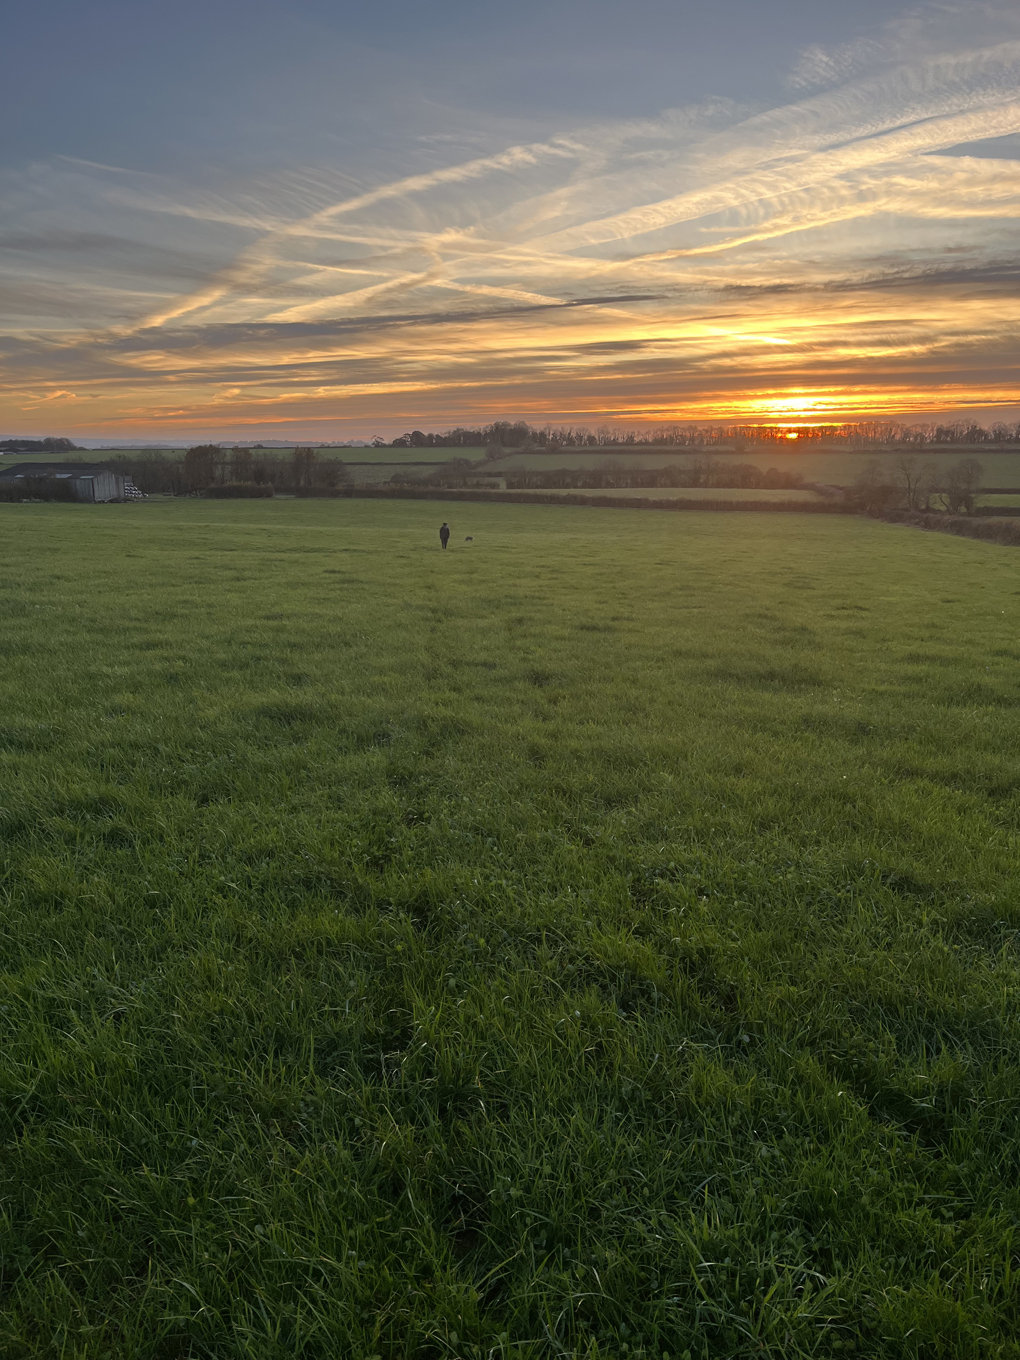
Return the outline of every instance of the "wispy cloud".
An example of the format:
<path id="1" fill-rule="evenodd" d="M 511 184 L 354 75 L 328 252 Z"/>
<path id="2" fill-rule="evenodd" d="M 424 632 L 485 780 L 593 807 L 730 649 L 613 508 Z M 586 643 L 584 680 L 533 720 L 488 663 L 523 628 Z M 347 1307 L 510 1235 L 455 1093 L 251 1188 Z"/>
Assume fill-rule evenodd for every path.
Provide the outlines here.
<path id="1" fill-rule="evenodd" d="M 981 155 L 981 144 L 1020 134 L 1020 37 L 996 29 L 997 40 L 966 48 L 937 36 L 959 14 L 947 9 L 909 15 L 886 33 L 830 52 L 805 49 L 792 69 L 792 102 L 752 113 L 721 102 L 644 119 L 585 127 L 367 186 L 322 169 L 192 192 L 134 172 L 76 162 L 38 167 L 12 184 L 0 230 L 0 311 L 5 318 L 0 403 L 12 428 L 22 428 L 30 406 L 44 423 L 59 403 L 65 426 L 212 429 L 267 424 L 313 429 L 366 421 L 393 427 L 412 417 L 441 423 L 499 411 L 543 419 L 606 417 L 632 421 L 739 414 L 908 412 L 1017 405 L 1016 218 L 1020 205 L 1020 160 Z"/>
<path id="2" fill-rule="evenodd" d="M 787 86 L 794 90 L 806 90 L 843 82 L 869 65 L 882 60 L 884 53 L 881 45 L 873 40 L 862 40 L 826 50 L 817 45 L 811 45 L 804 49 L 786 81 Z"/>

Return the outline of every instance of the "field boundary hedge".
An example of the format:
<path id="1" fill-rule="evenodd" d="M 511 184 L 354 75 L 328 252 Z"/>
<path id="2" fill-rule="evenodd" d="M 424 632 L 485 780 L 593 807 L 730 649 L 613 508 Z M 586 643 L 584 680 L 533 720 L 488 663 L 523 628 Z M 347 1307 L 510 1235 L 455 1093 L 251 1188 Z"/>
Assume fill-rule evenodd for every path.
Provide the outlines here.
<path id="1" fill-rule="evenodd" d="M 274 488 L 270 483 L 262 484 L 250 482 L 229 482 L 209 487 L 202 494 L 207 497 L 217 499 L 235 498 L 240 499 L 253 499 L 272 498 L 275 493 Z"/>
<path id="2" fill-rule="evenodd" d="M 1010 520 L 970 516 L 958 516 L 906 511 L 893 511 L 881 517 L 888 522 L 987 541 L 1012 546 L 1020 546 L 1020 512 L 1014 512 L 1016 517 Z"/>
<path id="3" fill-rule="evenodd" d="M 722 499 L 672 499 L 618 497 L 609 495 L 589 496 L 574 493 L 512 492 L 430 488 L 372 487 L 354 487 L 351 494 L 357 498 L 490 502 L 584 506 L 600 508 L 712 511 L 755 511 L 838 514 L 857 513 L 854 509 L 839 501 L 746 501 Z"/>
<path id="4" fill-rule="evenodd" d="M 0 503 L 19 503 L 30 501 L 75 502 L 77 498 L 69 479 L 60 479 L 41 476 L 36 478 L 26 477 L 15 482 L 11 481 L 0 483 Z"/>

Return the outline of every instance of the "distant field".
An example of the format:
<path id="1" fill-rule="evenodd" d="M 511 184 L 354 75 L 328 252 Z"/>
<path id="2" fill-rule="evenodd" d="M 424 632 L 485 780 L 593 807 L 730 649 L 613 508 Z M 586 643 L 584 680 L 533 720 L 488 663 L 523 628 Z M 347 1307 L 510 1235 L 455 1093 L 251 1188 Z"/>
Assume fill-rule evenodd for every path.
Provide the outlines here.
<path id="1" fill-rule="evenodd" d="M 806 481 L 842 485 L 851 484 L 870 459 L 891 463 L 897 455 L 879 451 L 851 452 L 790 452 L 780 449 L 763 452 L 737 452 L 727 449 L 711 456 L 721 461 L 751 463 L 764 470 L 770 467 L 800 473 Z M 682 450 L 637 451 L 594 449 L 578 453 L 534 453 L 512 454 L 486 467 L 497 473 L 519 468 L 598 468 L 614 463 L 625 468 L 659 468 L 671 465 L 685 466 L 692 458 L 705 456 L 699 451 Z M 321 458 L 339 458 L 351 465 L 356 480 L 366 482 L 388 480 L 400 467 L 420 462 L 424 474 L 428 465 L 442 463 L 454 457 L 483 458 L 485 449 L 333 449 L 317 449 Z M 989 486 L 1020 486 L 1020 449 L 1004 453 L 986 453 L 979 449 L 956 448 L 945 452 L 923 452 L 917 457 L 943 469 L 965 456 L 976 456 L 984 468 L 984 483 Z M 159 450 L 96 450 L 57 455 L 6 455 L 0 459 L 0 468 L 4 461 L 105 461 L 119 457 L 158 456 Z M 270 456 L 289 457 L 292 449 L 265 450 Z M 169 450 L 167 456 L 180 457 L 183 450 Z"/>
<path id="2" fill-rule="evenodd" d="M 348 462 L 352 478 L 357 482 L 363 484 L 382 483 L 388 481 L 396 474 L 426 477 L 434 470 L 435 465 L 424 461 L 406 459 L 401 462 L 380 459 L 368 464 L 353 461 Z"/>
<path id="3" fill-rule="evenodd" d="M 133 457 L 142 456 L 158 456 L 163 453 L 172 456 L 180 456 L 183 450 L 80 450 L 52 453 L 6 453 L 0 456 L 0 468 L 17 463 L 44 463 L 106 461 L 120 455 Z"/>
<path id="4" fill-rule="evenodd" d="M 442 463 L 454 458 L 467 458 L 474 460 L 482 458 L 486 451 L 482 448 L 446 449 L 401 449 L 385 448 L 376 450 L 370 449 L 338 451 L 344 456 L 346 461 L 366 463 L 378 462 L 398 465 L 416 462 L 427 463 Z"/>
<path id="5" fill-rule="evenodd" d="M 560 489 L 551 488 L 531 493 L 527 491 L 518 492 L 522 497 L 531 494 L 550 494 L 622 497 L 636 499 L 676 500 L 787 501 L 815 501 L 820 499 L 815 492 L 803 490 L 759 490 L 748 488 L 663 488 L 598 489 L 594 488 Z"/>
<path id="6" fill-rule="evenodd" d="M 6 453 L 0 456 L 0 468 L 18 463 L 107 462 L 122 457 L 158 457 L 162 456 L 180 458 L 185 451 L 181 449 L 146 449 L 84 450 L 53 453 Z"/>
<path id="7" fill-rule="evenodd" d="M 353 464 L 389 464 L 397 466 L 412 463 L 432 464 L 445 462 L 453 458 L 467 458 L 474 460 L 482 458 L 486 451 L 482 448 L 446 449 L 411 449 L 389 448 L 367 449 L 325 449 L 317 451 L 323 456 L 336 455 Z"/>
<path id="8" fill-rule="evenodd" d="M 1016 550 L 854 518 L 654 514 L 505 504 L 160 500 L 131 506 L 0 506 L 0 824 L 2 828 L 0 1350 L 5 1357 L 467 1360 L 874 1356 L 950 1360 L 1016 1356 L 1020 1073 L 1017 845 L 1018 600 Z M 441 519 L 454 526 L 451 551 L 438 551 Z"/>
<path id="9" fill-rule="evenodd" d="M 461 456 L 476 459 L 484 455 L 484 449 L 445 450 L 427 449 L 316 448 L 318 455 L 325 459 L 341 459 L 346 462 L 369 464 L 384 463 L 396 466 L 415 461 L 424 463 L 443 462 L 454 456 Z M 105 450 L 81 450 L 60 454 L 7 454 L 0 457 L 0 468 L 4 462 L 110 461 L 118 458 L 159 457 L 181 458 L 185 449 L 109 449 Z M 262 450 L 268 456 L 291 457 L 293 449 L 284 448 Z"/>
<path id="10" fill-rule="evenodd" d="M 896 456 L 879 452 L 777 452 L 722 452 L 713 456 L 720 461 L 750 463 L 764 470 L 772 466 L 781 471 L 799 472 L 806 481 L 843 485 L 851 484 L 871 458 L 891 464 Z M 614 462 L 626 467 L 636 466 L 659 467 L 675 464 L 683 466 L 700 453 L 682 450 L 631 454 L 610 450 L 593 450 L 576 454 L 519 454 L 500 461 L 496 470 L 518 467 L 598 467 Z M 1020 451 L 987 454 L 970 450 L 955 449 L 949 452 L 919 454 L 919 462 L 932 461 L 937 468 L 944 468 L 973 453 L 983 465 L 985 483 L 990 486 L 1020 486 Z"/>

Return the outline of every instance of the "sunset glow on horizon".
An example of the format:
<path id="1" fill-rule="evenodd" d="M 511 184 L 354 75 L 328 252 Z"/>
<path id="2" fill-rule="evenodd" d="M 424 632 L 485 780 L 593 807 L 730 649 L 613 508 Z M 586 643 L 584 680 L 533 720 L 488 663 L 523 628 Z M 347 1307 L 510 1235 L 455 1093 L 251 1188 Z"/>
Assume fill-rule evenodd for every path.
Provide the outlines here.
<path id="1" fill-rule="evenodd" d="M 837 422 L 876 418 L 924 421 L 955 413 L 1015 421 L 1020 410 L 1016 219 L 1020 208 L 1020 25 L 1014 12 L 974 5 L 971 46 L 961 46 L 959 12 L 937 6 L 873 28 L 851 49 L 792 48 L 784 100 L 748 106 L 723 94 L 651 116 L 566 119 L 537 138 L 509 141 L 498 119 L 385 154 L 402 173 L 349 172 L 340 141 L 333 160 L 222 177 L 99 163 L 61 153 L 6 168 L 0 253 L 0 421 L 5 433 L 156 438 L 253 436 L 342 438 L 511 418 L 537 423 L 606 423 L 635 428 L 682 421 Z"/>

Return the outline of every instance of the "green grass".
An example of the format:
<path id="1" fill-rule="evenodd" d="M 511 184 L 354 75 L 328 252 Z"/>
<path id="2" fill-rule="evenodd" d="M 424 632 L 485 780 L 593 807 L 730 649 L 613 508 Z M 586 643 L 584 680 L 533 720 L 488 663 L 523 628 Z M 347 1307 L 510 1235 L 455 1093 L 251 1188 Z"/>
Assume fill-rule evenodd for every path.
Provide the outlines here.
<path id="1" fill-rule="evenodd" d="M 359 501 L 179 502 L 0 507 L 0 826 L 3 835 L 0 1001 L 0 1352 L 6 1360 L 537 1358 L 893 1357 L 954 1360 L 1018 1357 L 1019 1073 L 1017 872 L 1018 558 L 1012 549 L 853 518 L 611 512 L 568 507 Z M 451 552 L 437 551 L 442 517 L 454 526 Z"/>

